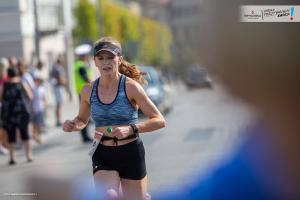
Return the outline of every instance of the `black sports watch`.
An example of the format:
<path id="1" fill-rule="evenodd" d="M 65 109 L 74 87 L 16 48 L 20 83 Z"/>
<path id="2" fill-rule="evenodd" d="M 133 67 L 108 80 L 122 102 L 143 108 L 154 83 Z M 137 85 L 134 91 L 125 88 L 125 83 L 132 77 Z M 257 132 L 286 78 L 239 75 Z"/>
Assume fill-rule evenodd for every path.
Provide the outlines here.
<path id="1" fill-rule="evenodd" d="M 134 123 L 131 123 L 129 124 L 133 131 L 133 135 L 136 135 L 134 136 L 139 137 L 139 131 L 137 127 Z"/>

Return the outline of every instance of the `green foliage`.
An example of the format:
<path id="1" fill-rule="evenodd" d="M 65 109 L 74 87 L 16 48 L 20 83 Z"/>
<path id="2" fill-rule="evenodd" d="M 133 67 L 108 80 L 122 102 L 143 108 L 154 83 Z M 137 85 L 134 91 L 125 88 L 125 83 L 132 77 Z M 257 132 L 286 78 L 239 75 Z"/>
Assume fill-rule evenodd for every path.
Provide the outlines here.
<path id="1" fill-rule="evenodd" d="M 97 24 L 96 10 L 99 10 L 100 20 L 100 36 L 110 36 L 121 42 L 123 48 L 123 52 L 127 60 L 150 65 L 155 65 L 159 67 L 171 65 L 171 53 L 172 35 L 168 26 L 160 23 L 151 19 L 141 17 L 134 14 L 126 7 L 108 0 L 99 0 L 99 7 L 98 9 L 86 0 L 80 0 L 75 10 L 75 15 L 77 20 L 77 24 L 75 34 L 80 40 L 87 39 L 91 39 L 96 40 L 98 35 Z"/>
<path id="2" fill-rule="evenodd" d="M 151 64 L 159 66 L 168 66 L 171 62 L 171 52 L 172 36 L 170 30 L 166 25 L 162 24 L 150 19 L 144 19 L 142 28 L 143 30 L 143 35 L 141 38 L 141 42 L 139 58 L 141 60 L 148 64 Z"/>
<path id="3" fill-rule="evenodd" d="M 165 25 L 160 25 L 160 38 L 161 36 L 160 43 L 160 47 L 159 47 L 162 53 L 159 54 L 159 61 L 161 65 L 165 66 L 169 65 L 172 61 L 171 49 L 172 39 L 172 34 L 169 28 Z"/>
<path id="4" fill-rule="evenodd" d="M 118 41 L 122 41 L 121 29 L 119 21 L 119 8 L 113 4 L 112 4 L 107 1 L 103 1 L 101 0 L 100 12 L 101 20 L 101 27 L 103 36 L 110 36 L 118 40 Z"/>
<path id="5" fill-rule="evenodd" d="M 119 12 L 120 16 L 120 24 L 123 37 L 123 40 L 138 41 L 140 37 L 139 23 L 139 18 L 135 15 L 130 13 L 127 9 L 123 8 L 120 8 Z"/>
<path id="6" fill-rule="evenodd" d="M 91 0 L 79 0 L 77 6 L 75 7 L 74 14 L 76 21 L 76 26 L 74 30 L 74 35 L 75 43 L 79 43 L 82 41 L 93 41 L 97 39 L 98 35 L 97 17 L 96 13 L 96 9 L 94 5 L 89 1 Z"/>
<path id="7" fill-rule="evenodd" d="M 155 22 L 153 20 L 149 19 L 143 19 L 142 24 L 142 31 L 143 31 L 141 39 L 141 43 L 139 51 L 139 59 L 143 61 L 147 64 L 151 64 L 155 65 L 159 64 L 157 63 L 159 50 L 157 47 L 159 41 L 157 40 L 158 32 L 157 26 Z"/>

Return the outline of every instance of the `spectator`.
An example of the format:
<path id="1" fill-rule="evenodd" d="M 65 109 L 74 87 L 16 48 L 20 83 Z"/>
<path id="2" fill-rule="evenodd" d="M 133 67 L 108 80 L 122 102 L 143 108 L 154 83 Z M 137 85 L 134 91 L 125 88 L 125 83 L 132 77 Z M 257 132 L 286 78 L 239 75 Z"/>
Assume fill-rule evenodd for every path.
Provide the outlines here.
<path id="1" fill-rule="evenodd" d="M 26 84 L 30 87 L 31 91 L 32 93 L 35 87 L 35 84 L 32 76 L 29 72 L 29 66 L 27 62 L 24 58 L 21 58 L 19 61 L 17 67 L 18 65 L 18 70 L 20 74 L 22 83 Z"/>
<path id="2" fill-rule="evenodd" d="M 9 57 L 8 62 L 9 60 L 9 66 L 10 68 L 17 67 L 18 63 L 18 61 L 16 57 L 12 56 L 13 57 Z"/>
<path id="3" fill-rule="evenodd" d="M 45 78 L 43 78 L 43 74 L 44 64 L 42 61 L 38 61 L 35 67 L 32 67 L 29 72 L 32 76 L 33 77 L 37 76 L 36 75 L 44 79 L 42 80 L 45 80 Z"/>
<path id="4" fill-rule="evenodd" d="M 29 104 L 27 99 L 32 100 L 32 94 L 31 90 L 27 84 L 21 82 L 21 78 L 17 68 L 9 68 L 8 71 L 9 81 L 5 83 L 2 90 L 0 95 L 0 99 L 2 102 L 2 107 L 1 118 L 3 122 L 3 126 L 6 131 L 8 135 L 9 144 L 10 158 L 9 165 L 13 165 L 16 164 L 15 144 L 16 142 L 16 132 L 18 128 L 20 130 L 21 138 L 25 144 L 26 155 L 28 163 L 32 161 L 32 150 L 30 142 L 30 138 L 28 128 L 29 121 L 30 117 L 30 113 Z"/>
<path id="5" fill-rule="evenodd" d="M 53 89 L 55 100 L 55 110 L 56 122 L 56 126 L 60 126 L 62 125 L 61 120 L 61 107 L 63 103 L 63 91 L 67 84 L 66 73 L 64 66 L 63 56 L 59 56 L 57 59 L 55 64 L 54 64 L 52 69 L 50 73 L 50 81 L 53 87 Z"/>
<path id="6" fill-rule="evenodd" d="M 44 86 L 43 85 L 43 79 L 40 74 L 36 73 L 34 77 L 35 87 L 35 88 L 33 91 L 33 100 L 32 104 L 33 110 L 33 116 L 32 120 L 33 126 L 33 138 L 36 142 L 40 143 L 42 142 L 41 139 L 42 127 L 43 129 L 45 125 L 44 116 L 46 101 L 46 91 Z"/>
<path id="7" fill-rule="evenodd" d="M 7 70 L 9 66 L 9 63 L 7 59 L 5 58 L 1 58 L 0 63 L 0 92 L 3 88 L 4 83 L 8 81 Z M 5 130 L 3 128 L 3 124 L 1 118 L 0 121 L 0 154 L 8 154 L 8 150 L 5 148 L 8 147 L 7 138 Z M 1 103 L 0 105 L 0 114 L 1 112 Z"/>

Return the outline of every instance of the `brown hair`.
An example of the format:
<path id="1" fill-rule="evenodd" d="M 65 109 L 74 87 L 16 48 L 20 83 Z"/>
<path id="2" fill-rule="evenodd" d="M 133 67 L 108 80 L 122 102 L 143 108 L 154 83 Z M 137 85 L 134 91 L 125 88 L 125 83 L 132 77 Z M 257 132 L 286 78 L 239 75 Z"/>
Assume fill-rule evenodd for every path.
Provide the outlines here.
<path id="1" fill-rule="evenodd" d="M 18 61 L 17 67 L 21 76 L 22 76 L 27 72 L 29 67 L 27 61 L 26 62 L 25 58 L 20 58 Z"/>
<path id="2" fill-rule="evenodd" d="M 147 81 L 145 80 L 137 66 L 131 63 L 130 63 L 123 59 L 120 65 L 119 64 L 119 69 L 118 69 L 120 73 L 125 75 L 126 76 L 131 78 L 136 81 L 142 85 L 148 84 L 147 83 Z M 94 48 L 97 44 L 98 45 L 101 43 L 107 42 L 117 46 L 121 49 L 121 45 L 118 41 L 111 37 L 102 37 L 94 43 Z"/>

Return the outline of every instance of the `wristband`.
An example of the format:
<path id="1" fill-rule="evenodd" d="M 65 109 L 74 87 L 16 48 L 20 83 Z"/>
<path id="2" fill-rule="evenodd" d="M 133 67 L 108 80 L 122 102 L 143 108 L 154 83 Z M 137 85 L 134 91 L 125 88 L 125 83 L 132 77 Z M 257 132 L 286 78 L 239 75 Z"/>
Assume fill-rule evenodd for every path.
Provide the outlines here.
<path id="1" fill-rule="evenodd" d="M 129 124 L 133 131 L 133 134 L 137 137 L 139 137 L 139 131 L 137 127 L 134 123 L 131 123 Z"/>

